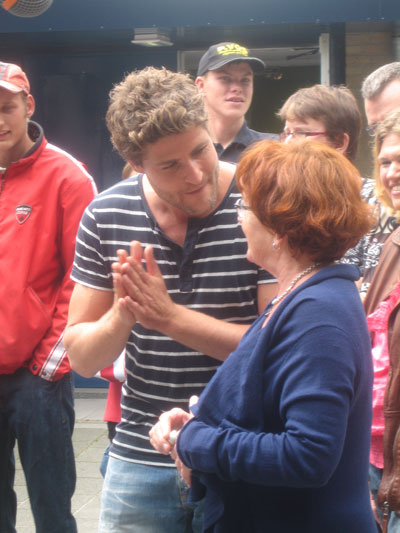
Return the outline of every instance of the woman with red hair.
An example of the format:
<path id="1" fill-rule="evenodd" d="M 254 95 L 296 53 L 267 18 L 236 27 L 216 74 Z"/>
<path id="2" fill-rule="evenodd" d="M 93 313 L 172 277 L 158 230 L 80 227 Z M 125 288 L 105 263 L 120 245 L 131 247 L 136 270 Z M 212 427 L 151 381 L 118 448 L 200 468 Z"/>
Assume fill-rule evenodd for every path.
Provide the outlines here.
<path id="1" fill-rule="evenodd" d="M 356 99 L 350 90 L 344 86 L 328 86 L 319 84 L 309 87 L 301 88 L 289 97 L 278 112 L 278 115 L 284 123 L 284 128 L 280 139 L 287 143 L 296 142 L 303 139 L 309 142 L 319 142 L 327 144 L 347 157 L 353 163 L 357 154 L 361 125 L 361 116 Z M 383 205 L 377 200 L 374 179 L 363 178 L 361 193 L 364 200 L 375 207 L 377 216 L 373 229 L 359 241 L 354 248 L 349 249 L 341 260 L 345 263 L 357 265 L 362 270 L 362 278 L 359 283 L 360 295 L 364 298 L 379 260 L 379 256 L 386 239 L 398 224 Z"/>
<path id="2" fill-rule="evenodd" d="M 290 532 L 303 533 L 376 533 L 376 526 L 370 504 L 368 481 L 368 467 L 371 415 L 372 366 L 368 331 L 362 305 L 355 283 L 359 275 L 357 267 L 336 262 L 369 229 L 372 222 L 370 209 L 360 196 L 361 180 L 356 168 L 343 156 L 329 146 L 305 141 L 294 144 L 261 141 L 246 152 L 237 169 L 237 182 L 243 198 L 238 201 L 238 217 L 248 241 L 248 259 L 268 270 L 278 280 L 278 294 L 246 333 L 238 347 L 221 366 L 189 414 L 180 408 L 164 414 L 150 433 L 153 445 L 161 452 L 171 453 L 184 477 L 191 483 L 193 499 L 205 495 L 204 531 L 216 533 Z"/>

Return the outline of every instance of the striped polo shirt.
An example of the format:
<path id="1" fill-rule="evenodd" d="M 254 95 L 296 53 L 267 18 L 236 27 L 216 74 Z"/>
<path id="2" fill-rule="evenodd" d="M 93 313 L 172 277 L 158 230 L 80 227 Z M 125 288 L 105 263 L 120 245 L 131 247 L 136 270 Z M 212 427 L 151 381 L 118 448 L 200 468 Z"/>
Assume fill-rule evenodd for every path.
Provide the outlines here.
<path id="1" fill-rule="evenodd" d="M 204 218 L 189 218 L 184 247 L 171 240 L 160 228 L 146 202 L 142 186 L 142 174 L 119 183 L 97 196 L 84 213 L 78 233 L 72 279 L 82 285 L 101 290 L 112 290 L 112 263 L 117 260 L 117 250 L 123 248 L 128 251 L 131 240 L 140 241 L 144 246 L 151 245 L 171 298 L 178 304 L 228 322 L 249 324 L 258 316 L 257 301 L 257 284 L 275 281 L 270 275 L 246 259 L 247 243 L 238 221 L 234 204 L 240 196 L 234 181 L 220 204 L 213 213 Z M 158 332 L 146 329 L 137 322 L 130 335 L 126 348 L 126 381 L 123 389 L 121 422 L 118 426 L 110 454 L 123 460 L 158 466 L 174 466 L 170 458 L 155 451 L 149 443 L 148 433 L 162 412 L 178 406 L 186 409 L 191 395 L 199 395 L 219 365 L 219 361 L 189 348 Z"/>

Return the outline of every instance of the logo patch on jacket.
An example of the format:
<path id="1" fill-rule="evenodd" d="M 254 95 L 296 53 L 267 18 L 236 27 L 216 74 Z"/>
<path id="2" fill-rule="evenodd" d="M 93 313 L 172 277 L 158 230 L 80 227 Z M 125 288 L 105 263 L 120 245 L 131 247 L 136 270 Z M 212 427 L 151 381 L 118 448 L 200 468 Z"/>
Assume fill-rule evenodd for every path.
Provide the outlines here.
<path id="1" fill-rule="evenodd" d="M 16 211 L 15 213 L 16 219 L 19 224 L 23 224 L 29 217 L 32 211 L 32 207 L 28 205 L 20 205 L 16 207 Z"/>

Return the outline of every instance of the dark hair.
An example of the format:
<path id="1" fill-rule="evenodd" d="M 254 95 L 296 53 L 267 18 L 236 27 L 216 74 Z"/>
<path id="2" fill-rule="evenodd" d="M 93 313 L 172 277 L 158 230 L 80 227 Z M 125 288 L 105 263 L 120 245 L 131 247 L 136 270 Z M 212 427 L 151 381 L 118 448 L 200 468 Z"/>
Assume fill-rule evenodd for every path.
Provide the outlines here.
<path id="1" fill-rule="evenodd" d="M 342 144 L 344 132 L 349 136 L 349 144 L 346 151 L 346 155 L 350 160 L 354 160 L 357 152 L 361 125 L 361 115 L 355 98 L 349 89 L 343 86 L 327 86 L 318 84 L 311 87 L 300 89 L 288 98 L 277 114 L 283 121 L 288 120 L 304 120 L 308 118 L 321 121 L 324 125 L 327 132 L 327 136 L 330 140 L 333 146 Z"/>

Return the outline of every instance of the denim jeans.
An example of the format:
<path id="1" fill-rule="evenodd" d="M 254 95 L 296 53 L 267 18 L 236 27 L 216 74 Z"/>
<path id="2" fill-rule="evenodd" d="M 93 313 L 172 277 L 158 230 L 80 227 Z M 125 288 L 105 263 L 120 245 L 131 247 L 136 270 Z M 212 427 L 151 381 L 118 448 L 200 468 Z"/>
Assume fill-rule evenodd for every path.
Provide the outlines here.
<path id="1" fill-rule="evenodd" d="M 101 461 L 99 469 L 101 474 L 104 479 L 105 477 L 109 459 L 109 452 L 111 447 L 111 443 L 105 450 Z"/>
<path id="2" fill-rule="evenodd" d="M 108 446 L 104 451 L 100 466 L 100 472 L 103 478 L 105 478 L 109 457 L 109 453 L 111 446 L 112 441 L 116 433 L 117 422 L 113 422 L 107 421 L 108 435 L 109 441 L 110 439 L 110 443 Z"/>
<path id="3" fill-rule="evenodd" d="M 203 518 L 203 502 L 192 504 L 187 504 L 188 488 L 175 468 L 149 466 L 128 462 L 110 456 L 103 487 L 99 528 L 99 533 L 118 533 L 126 531 L 132 533 L 201 533 Z"/>
<path id="4" fill-rule="evenodd" d="M 381 519 L 382 519 L 382 510 L 378 507 L 377 498 L 378 491 L 382 476 L 383 470 L 371 464 L 369 466 L 369 483 L 371 492 L 373 495 L 377 509 Z M 388 525 L 388 533 L 400 533 L 400 517 L 396 512 L 391 512 Z"/>
<path id="5" fill-rule="evenodd" d="M 72 440 L 74 417 L 72 382 L 72 374 L 67 375 L 58 381 L 50 382 L 32 374 L 26 367 L 10 375 L 0 375 L 0 533 L 14 533 L 16 518 L 16 496 L 13 489 L 15 472 L 13 452 L 16 440 L 25 477 L 37 533 L 75 533 L 77 529 L 75 520 L 71 512 L 71 498 L 75 489 L 76 477 Z"/>

